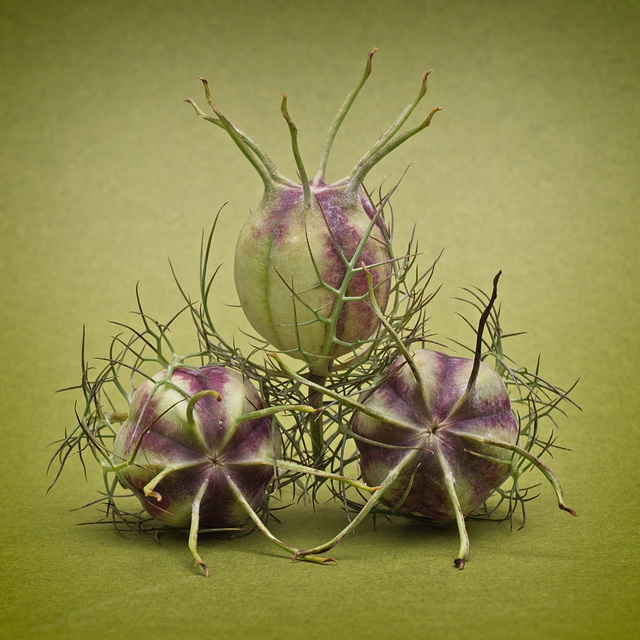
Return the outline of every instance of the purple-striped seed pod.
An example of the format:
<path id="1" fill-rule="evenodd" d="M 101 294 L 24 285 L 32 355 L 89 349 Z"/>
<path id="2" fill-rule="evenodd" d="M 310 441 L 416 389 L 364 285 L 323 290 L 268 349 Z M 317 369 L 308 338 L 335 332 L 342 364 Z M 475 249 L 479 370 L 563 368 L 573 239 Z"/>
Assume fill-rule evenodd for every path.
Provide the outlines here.
<path id="1" fill-rule="evenodd" d="M 221 365 L 213 365 L 199 368 L 180 366 L 159 373 L 141 384 L 135 392 L 128 417 L 117 434 L 113 449 L 113 460 L 122 483 L 133 491 L 150 516 L 172 527 L 213 528 L 238 528 L 246 524 L 250 517 L 238 496 L 238 490 L 253 509 L 259 509 L 265 502 L 269 485 L 274 479 L 275 459 L 280 443 L 267 418 L 250 416 L 263 408 L 260 397 L 251 383 L 235 370 Z"/>
<path id="2" fill-rule="evenodd" d="M 362 475 L 371 486 L 381 485 L 393 470 L 403 463 L 401 471 L 380 499 L 399 513 L 415 514 L 437 523 L 455 521 L 457 516 L 456 500 L 464 517 L 476 510 L 509 475 L 511 453 L 502 448 L 477 440 L 492 440 L 512 445 L 517 444 L 519 429 L 504 382 L 497 372 L 480 361 L 476 381 L 469 390 L 468 384 L 474 363 L 471 359 L 450 356 L 436 351 L 423 349 L 412 352 L 412 359 L 420 379 L 402 356 L 391 365 L 389 378 L 378 388 L 361 399 L 362 403 L 380 417 L 376 418 L 361 412 L 355 414 L 352 427 L 361 456 Z M 452 483 L 456 493 L 452 497 Z"/>
<path id="3" fill-rule="evenodd" d="M 240 233 L 235 252 L 235 283 L 242 308 L 253 328 L 268 342 L 280 350 L 306 362 L 316 375 L 326 375 L 332 359 L 360 349 L 379 327 L 380 321 L 368 303 L 369 289 L 363 266 L 367 268 L 373 280 L 377 304 L 383 311 L 387 305 L 393 269 L 391 238 L 382 216 L 382 205 L 377 211 L 362 185 L 365 177 L 374 165 L 399 145 L 429 125 L 438 108 L 432 109 L 421 124 L 401 134 L 401 128 L 425 94 L 428 73 L 424 74 L 417 98 L 405 108 L 393 124 L 355 166 L 350 175 L 330 185 L 325 180 L 326 165 L 335 136 L 356 97 L 370 74 L 374 50 L 369 53 L 364 75 L 339 110 L 329 131 L 317 173 L 310 180 L 302 162 L 297 143 L 298 130 L 289 115 L 284 94 L 281 109 L 289 129 L 300 182 L 291 181 L 280 174 L 271 160 L 251 138 L 231 124 L 214 103 L 206 81 L 201 77 L 208 102 L 216 117 L 205 115 L 190 98 L 198 116 L 225 129 L 259 174 L 264 184 L 264 195 Z"/>
<path id="4" fill-rule="evenodd" d="M 494 494 L 500 502 L 507 499 L 510 518 L 515 503 L 521 502 L 524 523 L 524 505 L 529 490 L 519 485 L 520 475 L 532 466 L 544 475 L 554 489 L 560 509 L 575 516 L 576 512 L 565 504 L 561 485 L 553 471 L 531 452 L 535 445 L 544 452 L 552 445 L 553 437 L 546 441 L 538 436 L 538 420 L 548 416 L 568 394 L 524 368 L 510 369 L 503 361 L 498 313 L 492 314 L 500 272 L 494 277 L 492 293 L 479 321 L 474 359 L 462 358 L 427 349 L 411 350 L 387 321 L 371 296 L 370 302 L 401 353 L 391 364 L 380 371 L 377 383 L 361 393 L 357 401 L 329 389 L 324 390 L 333 400 L 353 409 L 350 430 L 358 450 L 362 477 L 372 493 L 346 527 L 329 541 L 313 548 L 297 551 L 301 555 L 325 553 L 336 545 L 381 503 L 388 505 L 385 513 L 409 515 L 438 525 L 456 521 L 461 546 L 454 563 L 459 569 L 464 568 L 470 548 L 464 519 L 484 505 L 490 510 L 494 505 L 485 504 Z M 481 359 L 487 344 L 498 365 L 510 378 L 504 378 Z M 294 379 L 304 382 L 308 379 L 293 371 L 274 355 L 283 369 Z M 512 401 L 505 383 L 510 379 L 519 396 Z M 491 328 L 491 341 L 483 341 L 483 332 L 488 323 Z M 524 414 L 516 413 L 514 403 L 526 407 Z M 513 480 L 508 487 L 501 487 L 509 476 Z M 311 380 L 311 386 L 315 391 L 319 386 Z"/>

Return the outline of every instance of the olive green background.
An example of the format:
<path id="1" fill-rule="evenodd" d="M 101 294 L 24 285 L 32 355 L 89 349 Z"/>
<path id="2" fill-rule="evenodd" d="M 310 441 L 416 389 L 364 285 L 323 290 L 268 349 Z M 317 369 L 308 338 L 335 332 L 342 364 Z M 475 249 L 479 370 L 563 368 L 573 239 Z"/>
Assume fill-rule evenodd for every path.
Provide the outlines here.
<path id="1" fill-rule="evenodd" d="M 1 293 L 0 636 L 14 638 L 200 637 L 329 638 L 392 637 L 473 638 L 629 638 L 637 630 L 640 579 L 638 557 L 638 372 L 638 269 L 640 5 L 634 1 L 555 2 L 337 1 L 104 2 L 5 0 L 0 1 L 1 95 Z M 454 529 L 432 530 L 401 522 L 366 522 L 336 549 L 337 566 L 295 564 L 258 533 L 230 544 L 204 538 L 199 547 L 213 574 L 206 581 L 194 567 L 182 534 L 164 536 L 160 541 L 120 537 L 107 527 L 78 525 L 98 517 L 95 510 L 71 511 L 98 497 L 99 473 L 72 464 L 48 495 L 50 444 L 74 424 L 75 393 L 54 393 L 79 381 L 81 328 L 86 325 L 88 357 L 105 357 L 114 321 L 131 322 L 137 282 L 147 312 L 165 321 L 181 306 L 168 264 L 170 258 L 184 286 L 195 294 L 200 237 L 224 202 L 213 261 L 224 264 L 217 280 L 214 315 L 221 331 L 243 343 L 246 324 L 235 304 L 231 264 L 236 233 L 262 193 L 259 178 L 222 131 L 198 120 L 182 99 L 190 94 L 204 104 L 197 73 L 210 79 L 219 108 L 263 145 L 284 172 L 295 175 L 286 126 L 279 113 L 280 93 L 288 93 L 290 113 L 299 126 L 302 156 L 313 173 L 333 113 L 361 74 L 367 51 L 375 45 L 374 72 L 337 139 L 328 178 L 340 179 L 415 96 L 424 70 L 434 69 L 418 121 L 430 106 L 442 105 L 430 128 L 383 161 L 366 184 L 392 183 L 413 163 L 395 197 L 397 251 L 404 247 L 415 224 L 425 267 L 445 248 L 434 280 L 443 287 L 432 307 L 432 329 L 442 337 L 473 338 L 458 316 L 460 285 L 488 287 L 495 272 L 503 270 L 500 293 L 505 330 L 527 332 L 512 343 L 515 357 L 531 366 L 541 352 L 543 375 L 564 387 L 581 378 L 573 397 L 582 406 L 560 421 L 561 450 L 552 461 L 578 519 L 558 510 L 550 487 L 538 476 L 542 496 L 529 505 L 526 528 L 511 532 L 507 523 L 470 523 L 471 557 L 464 572 L 452 568 L 458 540 Z M 343 526 L 341 507 L 329 504 L 314 511 L 301 505 L 284 512 L 276 533 L 302 544 L 322 541 Z"/>

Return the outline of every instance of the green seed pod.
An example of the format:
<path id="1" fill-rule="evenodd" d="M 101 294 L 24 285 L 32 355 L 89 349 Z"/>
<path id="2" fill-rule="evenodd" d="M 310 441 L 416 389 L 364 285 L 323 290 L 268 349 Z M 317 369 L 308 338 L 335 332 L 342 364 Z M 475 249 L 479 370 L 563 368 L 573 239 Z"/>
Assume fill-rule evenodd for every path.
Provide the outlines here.
<path id="1" fill-rule="evenodd" d="M 453 356 L 427 349 L 410 350 L 398 340 L 397 345 L 401 354 L 382 375 L 380 384 L 362 394 L 359 400 L 360 408 L 353 416 L 351 427 L 360 456 L 362 475 L 367 483 L 380 488 L 379 499 L 391 508 L 394 513 L 409 514 L 440 524 L 455 521 L 459 529 L 460 549 L 454 564 L 462 570 L 470 547 L 464 519 L 478 509 L 511 476 L 518 497 L 517 480 L 522 471 L 522 461 L 540 470 L 554 488 L 561 509 L 575 515 L 575 511 L 564 504 L 561 487 L 555 473 L 529 451 L 537 437 L 524 434 L 502 375 L 482 361 L 483 333 L 497 296 L 497 287 L 501 271 L 494 279 L 492 295 L 481 316 L 477 332 L 474 359 Z M 543 395 L 537 395 L 528 412 L 536 427 L 540 415 L 557 405 L 556 398 L 544 406 Z M 536 380 L 528 389 L 535 395 Z M 523 378 L 522 387 L 528 386 Z"/>
<path id="2" fill-rule="evenodd" d="M 330 540 L 312 548 L 298 551 L 303 556 L 328 552 L 357 527 L 372 510 L 384 505 L 382 512 L 388 515 L 400 514 L 434 524 L 457 523 L 460 545 L 454 564 L 460 569 L 464 568 L 469 552 L 469 539 L 464 519 L 471 515 L 490 515 L 506 499 L 509 519 L 516 504 L 520 503 L 524 525 L 524 502 L 530 500 L 529 488 L 519 483 L 522 474 L 533 467 L 543 474 L 555 491 L 559 508 L 576 516 L 575 511 L 565 504 L 560 483 L 553 471 L 531 451 L 536 448 L 546 451 L 554 439 L 541 438 L 538 428 L 540 419 L 550 416 L 568 396 L 566 392 L 545 382 L 538 374 L 516 365 L 510 369 L 502 350 L 502 335 L 497 312 L 491 318 L 490 338 L 485 341 L 482 337 L 496 299 L 499 274 L 494 278 L 493 292 L 478 324 L 474 359 L 463 358 L 424 348 L 412 349 L 405 344 L 371 298 L 371 304 L 401 353 L 390 364 L 378 371 L 378 380 L 355 399 L 330 388 L 323 389 L 333 402 L 351 410 L 350 431 L 358 450 L 361 474 L 371 493 L 365 504 L 342 495 L 345 503 L 357 511 L 342 530 Z M 291 379 L 308 384 L 315 392 L 323 387 L 289 367 L 275 353 L 273 358 Z M 484 362 L 482 355 L 490 355 L 496 359 L 496 370 Z M 513 399 L 509 393 L 509 388 L 517 392 Z M 522 414 L 516 407 L 525 407 Z"/>
<path id="3" fill-rule="evenodd" d="M 301 188 L 279 188 L 267 193 L 242 230 L 237 242 L 234 276 L 237 290 L 243 310 L 254 328 L 269 342 L 281 350 L 317 366 L 319 357 L 333 358 L 359 348 L 374 332 L 380 323 L 364 298 L 367 288 L 366 276 L 358 264 L 366 263 L 374 279 L 376 296 L 379 306 L 384 308 L 388 300 L 392 267 L 387 234 L 383 224 L 375 221 L 375 210 L 363 195 L 350 192 L 344 187 L 313 185 L 311 202 L 307 205 Z"/>
<path id="4" fill-rule="evenodd" d="M 428 126 L 437 108 L 433 109 L 421 124 L 401 134 L 400 130 L 426 92 L 427 72 L 423 77 L 419 94 L 357 164 L 349 176 L 332 184 L 325 182 L 326 166 L 334 138 L 356 97 L 370 74 L 373 51 L 369 53 L 365 71 L 359 83 L 340 108 L 330 129 L 316 175 L 310 181 L 300 156 L 297 141 L 298 130 L 289 115 L 284 94 L 281 109 L 289 128 L 300 182 L 294 182 L 282 176 L 262 149 L 244 133 L 234 127 L 215 105 L 203 78 L 207 100 L 216 117 L 207 116 L 189 99 L 199 116 L 225 129 L 258 172 L 264 184 L 264 195 L 239 234 L 235 256 L 235 283 L 242 308 L 253 327 L 265 340 L 281 351 L 306 362 L 316 374 L 327 374 L 332 359 L 361 349 L 379 328 L 379 320 L 368 302 L 369 292 L 365 268 L 372 277 L 377 305 L 384 310 L 388 300 L 393 274 L 393 259 L 390 234 L 382 216 L 382 207 L 376 208 L 363 187 L 364 178 L 376 163 L 411 136 Z"/>

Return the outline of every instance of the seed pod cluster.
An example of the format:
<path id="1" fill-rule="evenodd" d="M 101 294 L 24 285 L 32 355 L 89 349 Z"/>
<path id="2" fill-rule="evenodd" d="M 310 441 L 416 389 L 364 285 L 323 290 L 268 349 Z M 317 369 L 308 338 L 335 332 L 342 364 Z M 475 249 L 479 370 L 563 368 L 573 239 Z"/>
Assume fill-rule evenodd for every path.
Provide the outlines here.
<path id="1" fill-rule="evenodd" d="M 324 176 L 334 138 L 371 72 L 372 50 L 359 83 L 347 97 L 331 125 L 316 174 L 309 178 L 298 147 L 298 129 L 289 114 L 284 94 L 280 109 L 288 127 L 299 180 L 286 179 L 256 142 L 230 122 L 214 101 L 206 80 L 200 77 L 213 115 L 207 115 L 189 98 L 198 116 L 224 130 L 256 170 L 264 186 L 263 196 L 240 231 L 235 250 L 234 281 L 243 314 L 266 344 L 248 356 L 214 329 L 211 296 L 213 277 L 207 272 L 213 231 L 200 258 L 200 302 L 196 304 L 178 283 L 197 333 L 199 352 L 178 357 L 169 339 L 169 325 L 152 321 L 138 305 L 143 329 L 130 328 L 129 337 L 115 336 L 105 368 L 92 380 L 83 356 L 82 388 L 87 402 L 75 428 L 64 438 L 56 453 L 63 467 L 72 452 L 90 451 L 103 467 L 106 513 L 144 530 L 149 517 L 161 525 L 189 530 L 189 549 L 207 576 L 209 570 L 196 551 L 201 528 L 231 537 L 255 528 L 296 559 L 320 563 L 333 561 L 320 555 L 332 548 L 372 512 L 411 516 L 437 524 L 456 522 L 461 542 L 455 565 L 463 569 L 470 549 L 464 520 L 496 496 L 508 497 L 508 516 L 513 515 L 513 503 L 527 499 L 518 482 L 523 471 L 536 467 L 553 486 L 560 507 L 568 512 L 557 477 L 531 450 L 549 448 L 538 433 L 540 418 L 549 416 L 568 395 L 525 368 L 512 368 L 502 349 L 502 333 L 494 307 L 499 273 L 491 297 L 474 295 L 473 305 L 481 312 L 473 359 L 429 349 L 425 310 L 433 295 L 427 291 L 433 267 L 409 281 L 416 255 L 411 245 L 403 257 L 394 255 L 390 227 L 383 216 L 389 195 L 374 204 L 362 182 L 373 166 L 404 142 L 430 125 L 437 106 L 417 126 L 402 132 L 405 123 L 426 94 L 428 72 L 423 75 L 419 93 L 343 179 L 328 184 Z M 267 526 L 270 493 L 276 485 L 310 488 L 312 497 L 325 482 L 354 513 L 342 531 L 325 543 L 306 550 L 280 541 Z M 124 486 L 144 509 L 133 515 L 120 507 L 119 487 Z M 116 411 L 112 393 L 126 399 L 126 411 Z M 281 355 L 293 357 L 301 368 L 292 369 Z M 143 373 L 152 362 L 159 366 L 154 376 Z M 527 408 L 524 421 L 517 411 L 518 402 Z M 493 317 L 489 340 L 482 335 Z M 508 385 L 521 395 L 511 398 Z M 512 488 L 502 488 L 510 477 Z M 495 369 L 484 361 L 493 358 Z"/>

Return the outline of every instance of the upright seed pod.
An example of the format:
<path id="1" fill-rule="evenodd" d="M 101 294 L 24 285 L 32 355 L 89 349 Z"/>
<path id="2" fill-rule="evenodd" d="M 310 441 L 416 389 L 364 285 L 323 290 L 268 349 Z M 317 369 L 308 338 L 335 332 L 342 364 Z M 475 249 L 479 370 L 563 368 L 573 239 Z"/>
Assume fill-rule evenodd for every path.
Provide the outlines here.
<path id="1" fill-rule="evenodd" d="M 375 207 L 363 187 L 363 180 L 374 165 L 399 145 L 429 125 L 438 108 L 432 109 L 422 124 L 401 134 L 400 130 L 426 92 L 427 72 L 423 77 L 418 97 L 405 108 L 393 124 L 356 165 L 348 177 L 331 184 L 325 182 L 325 170 L 334 138 L 356 97 L 370 74 L 374 50 L 369 53 L 364 75 L 339 110 L 330 129 L 317 173 L 309 179 L 298 149 L 298 131 L 288 112 L 286 95 L 282 100 L 281 110 L 289 128 L 294 156 L 301 182 L 297 183 L 282 176 L 268 157 L 256 143 L 230 123 L 214 103 L 206 81 L 202 78 L 208 102 L 216 116 L 207 116 L 188 98 L 199 116 L 225 129 L 257 171 L 265 185 L 263 197 L 241 231 L 237 241 L 234 268 L 235 284 L 244 313 L 256 331 L 277 349 L 306 362 L 316 375 L 327 375 L 332 359 L 360 349 L 379 327 L 379 320 L 368 303 L 368 285 L 363 266 L 368 269 L 374 284 L 375 297 L 380 308 L 385 309 L 388 300 L 393 267 L 390 233 L 382 217 L 382 210 Z"/>

